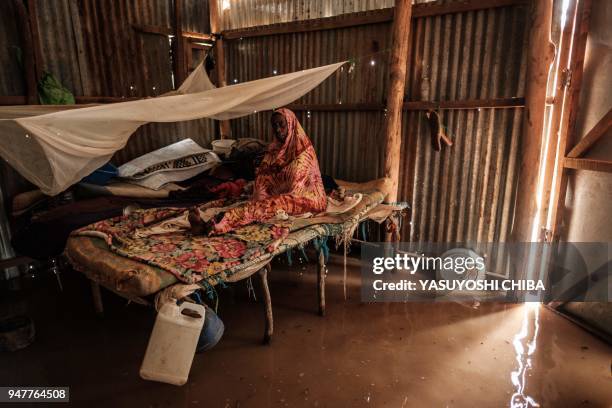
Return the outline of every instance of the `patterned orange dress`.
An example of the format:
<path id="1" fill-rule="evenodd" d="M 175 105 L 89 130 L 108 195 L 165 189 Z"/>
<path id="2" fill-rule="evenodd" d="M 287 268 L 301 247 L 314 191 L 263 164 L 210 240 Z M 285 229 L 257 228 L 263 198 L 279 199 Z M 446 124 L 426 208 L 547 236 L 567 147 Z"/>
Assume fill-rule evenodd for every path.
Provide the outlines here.
<path id="1" fill-rule="evenodd" d="M 269 219 L 275 216 L 280 209 L 290 215 L 297 215 L 309 212 L 316 213 L 326 210 L 326 197 L 315 151 L 311 142 L 294 114 L 291 110 L 283 108 L 276 111 L 283 115 L 287 123 L 287 136 L 284 142 L 275 141 L 270 146 L 256 172 L 252 200 L 244 205 L 236 207 L 227 211 L 221 220 L 214 225 L 214 234 L 221 234 L 252 223 Z"/>

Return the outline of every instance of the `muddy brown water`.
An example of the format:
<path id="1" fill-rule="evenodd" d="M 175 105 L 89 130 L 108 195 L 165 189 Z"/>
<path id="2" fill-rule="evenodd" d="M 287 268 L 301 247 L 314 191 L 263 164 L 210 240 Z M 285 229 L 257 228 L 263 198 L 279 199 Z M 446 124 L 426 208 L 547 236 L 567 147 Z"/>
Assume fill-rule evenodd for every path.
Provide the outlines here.
<path id="1" fill-rule="evenodd" d="M 220 314 L 226 325 L 225 337 L 215 349 L 195 357 L 188 383 L 182 387 L 144 381 L 137 374 L 155 317 L 153 311 L 104 292 L 106 316 L 102 321 L 94 316 L 87 282 L 78 273 L 63 273 L 65 291 L 60 293 L 53 279 L 37 281 L 32 287 L 18 292 L 0 292 L 1 313 L 26 312 L 36 323 L 36 342 L 26 349 L 0 355 L 0 385 L 50 385 L 71 387 L 71 406 L 98 407 L 508 407 L 512 406 L 575 407 L 612 407 L 612 348 L 567 320 L 542 307 L 483 302 L 478 308 L 454 303 L 420 303 L 362 304 L 359 299 L 359 269 L 349 266 L 349 300 L 343 301 L 340 262 L 331 263 L 327 289 L 327 317 L 317 316 L 315 265 L 308 264 L 292 266 L 274 265 L 270 283 L 274 312 L 275 332 L 270 346 L 263 346 L 263 305 L 248 299 L 243 283 L 220 291 Z"/>

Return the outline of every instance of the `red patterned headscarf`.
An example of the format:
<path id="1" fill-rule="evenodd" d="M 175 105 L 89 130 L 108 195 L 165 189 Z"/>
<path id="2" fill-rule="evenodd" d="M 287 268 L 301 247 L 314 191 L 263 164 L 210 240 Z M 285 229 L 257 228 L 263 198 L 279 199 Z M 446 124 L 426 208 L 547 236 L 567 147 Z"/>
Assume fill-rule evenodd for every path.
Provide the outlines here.
<path id="1" fill-rule="evenodd" d="M 276 111 L 284 117 L 287 123 L 287 135 L 283 141 L 275 140 L 270 146 L 257 170 L 252 199 L 256 201 L 275 196 L 290 194 L 291 197 L 278 198 L 283 201 L 275 204 L 290 214 L 298 214 L 306 212 L 319 212 L 325 210 L 326 198 L 315 151 L 311 142 L 292 111 L 284 108 Z"/>
<path id="2" fill-rule="evenodd" d="M 275 114 L 282 114 L 287 123 L 287 136 L 283 143 L 276 140 L 270 144 L 268 151 L 263 160 L 260 167 L 260 172 L 272 172 L 289 164 L 303 152 L 307 149 L 312 146 L 311 142 L 302 127 L 294 113 L 290 110 L 285 108 L 275 110 Z"/>

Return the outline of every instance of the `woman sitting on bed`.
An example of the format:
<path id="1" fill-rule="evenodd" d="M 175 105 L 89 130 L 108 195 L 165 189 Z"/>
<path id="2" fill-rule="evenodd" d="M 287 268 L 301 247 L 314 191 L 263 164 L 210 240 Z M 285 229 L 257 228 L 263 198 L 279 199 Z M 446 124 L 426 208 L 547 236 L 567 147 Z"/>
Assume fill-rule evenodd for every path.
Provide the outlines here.
<path id="1" fill-rule="evenodd" d="M 213 220 L 203 223 L 198 216 L 190 215 L 189 219 L 194 233 L 215 234 L 222 234 L 243 226 L 272 218 L 281 210 L 290 215 L 298 215 L 309 212 L 316 213 L 326 210 L 326 197 L 315 151 L 308 137 L 293 112 L 282 107 L 274 112 L 271 119 L 272 128 L 275 139 L 269 146 L 260 166 L 257 168 L 251 201 L 220 214 Z"/>

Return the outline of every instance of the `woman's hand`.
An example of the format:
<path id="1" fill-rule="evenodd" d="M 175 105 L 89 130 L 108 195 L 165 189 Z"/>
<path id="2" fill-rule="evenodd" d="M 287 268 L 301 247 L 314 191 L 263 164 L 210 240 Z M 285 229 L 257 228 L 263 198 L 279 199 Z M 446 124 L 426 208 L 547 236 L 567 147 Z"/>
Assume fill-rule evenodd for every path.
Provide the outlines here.
<path id="1" fill-rule="evenodd" d="M 210 191 L 217 194 L 219 198 L 235 198 L 241 195 L 246 184 L 246 180 L 242 179 L 239 179 L 235 181 L 225 182 L 220 184 L 214 187 L 210 188 Z"/>

